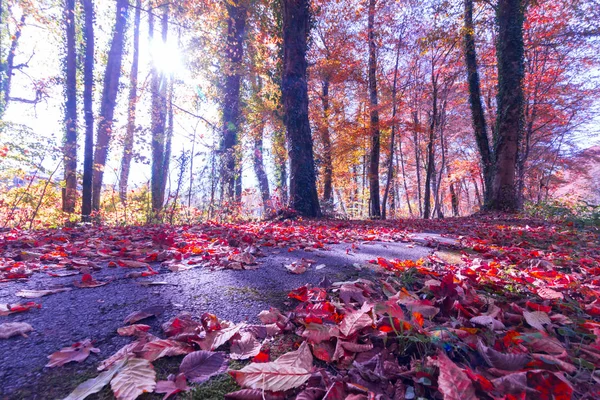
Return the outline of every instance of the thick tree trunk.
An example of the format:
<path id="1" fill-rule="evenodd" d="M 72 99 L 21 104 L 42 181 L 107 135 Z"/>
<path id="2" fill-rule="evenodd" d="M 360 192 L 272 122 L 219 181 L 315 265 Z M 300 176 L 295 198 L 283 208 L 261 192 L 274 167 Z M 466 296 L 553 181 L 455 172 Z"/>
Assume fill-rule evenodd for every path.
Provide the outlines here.
<path id="1" fill-rule="evenodd" d="M 429 135 L 427 147 L 427 161 L 425 185 L 423 204 L 423 219 L 430 219 L 431 209 L 431 189 L 432 177 L 434 173 L 435 163 L 434 145 L 436 125 L 438 116 L 437 103 L 437 96 L 438 92 L 437 83 L 437 78 L 432 72 L 432 87 L 433 91 L 432 96 L 432 109 L 430 118 Z"/>
<path id="2" fill-rule="evenodd" d="M 498 26 L 498 33 L 496 45 L 498 68 L 498 85 L 496 129 L 497 133 L 495 146 L 496 162 L 493 183 L 493 193 L 489 208 L 492 210 L 512 212 L 518 210 L 518 202 L 515 184 L 515 175 L 519 144 L 524 124 L 524 97 L 523 90 L 524 68 L 524 52 L 523 27 L 525 7 L 524 0 L 499 0 L 497 7 L 496 18 Z"/>
<path id="3" fill-rule="evenodd" d="M 477 144 L 480 156 L 485 185 L 484 192 L 484 207 L 487 207 L 491 202 L 494 160 L 492 150 L 490 146 L 487 129 L 481 94 L 474 34 L 473 15 L 473 0 L 464 0 L 464 51 L 469 93 L 469 99 L 472 117 L 472 123 Z"/>
<path id="4" fill-rule="evenodd" d="M 100 208 L 101 194 L 104 168 L 107 160 L 109 145 L 113 134 L 114 113 L 118 91 L 118 86 L 121 73 L 121 68 L 123 52 L 124 34 L 126 27 L 128 7 L 128 0 L 117 0 L 116 9 L 116 22 L 106 67 L 99 119 L 95 152 L 94 157 L 94 168 L 92 180 L 92 208 L 97 212 Z"/>
<path id="5" fill-rule="evenodd" d="M 306 75 L 307 65 L 306 55 L 307 49 L 307 40 L 310 26 L 309 7 L 309 0 L 282 0 L 283 22 L 283 46 L 284 50 L 282 88 L 282 100 L 284 111 L 284 119 L 289 147 L 290 169 L 290 206 L 302 215 L 310 217 L 317 217 L 321 215 L 317 192 L 312 139 L 308 113 L 307 79 Z"/>
<path id="6" fill-rule="evenodd" d="M 236 165 L 236 149 L 241 120 L 240 101 L 240 87 L 243 52 L 243 43 L 245 32 L 247 11 L 245 7 L 239 4 L 239 1 L 226 2 L 228 28 L 227 33 L 227 42 L 225 52 L 225 62 L 224 69 L 225 79 L 223 105 L 223 134 L 221 144 L 222 164 L 222 188 L 225 200 L 230 201 L 241 201 L 241 191 L 238 199 L 235 180 L 240 179 Z"/>
<path id="7" fill-rule="evenodd" d="M 396 123 L 395 119 L 397 110 L 396 95 L 397 97 L 397 80 L 400 50 L 401 38 L 399 38 L 397 44 L 395 64 L 392 91 L 392 126 L 389 151 L 390 152 L 386 185 L 383 198 L 381 218 L 386 220 L 386 205 L 393 176 L 393 164 L 395 148 L 395 137 Z"/>
<path id="8" fill-rule="evenodd" d="M 254 169 L 257 179 L 265 216 L 271 215 L 272 209 L 270 203 L 270 194 L 268 178 L 264 167 L 263 152 L 263 134 L 265 125 L 263 121 L 260 121 L 254 139 L 253 163 Z"/>
<path id="9" fill-rule="evenodd" d="M 63 156 L 65 188 L 62 194 L 62 211 L 72 214 L 75 210 L 77 195 L 77 100 L 77 80 L 76 75 L 77 71 L 76 58 L 75 27 L 75 0 L 66 0 L 64 14 L 66 30 L 66 40 L 65 79 L 66 90 L 65 115 L 65 139 L 63 147 Z"/>
<path id="10" fill-rule="evenodd" d="M 133 148 L 135 128 L 136 110 L 138 98 L 137 91 L 139 52 L 140 21 L 141 17 L 141 0 L 136 0 L 136 5 L 134 21 L 133 46 L 133 56 L 130 74 L 130 84 L 128 100 L 128 116 L 126 132 L 124 143 L 119 184 L 119 195 L 122 202 L 126 202 L 127 198 L 127 192 L 130 169 L 133 153 Z"/>
<path id="11" fill-rule="evenodd" d="M 378 105 L 377 82 L 377 61 L 375 37 L 375 6 L 376 0 L 369 0 L 368 17 L 368 45 L 369 51 L 368 74 L 369 97 L 370 103 L 370 138 L 371 142 L 368 178 L 369 176 L 369 217 L 378 219 L 381 215 L 380 204 L 379 181 L 380 136 Z"/>
<path id="12" fill-rule="evenodd" d="M 151 196 L 152 212 L 159 213 L 162 209 L 164 202 L 164 183 L 165 175 L 163 170 L 164 164 L 167 109 L 166 105 L 167 91 L 167 79 L 164 73 L 157 70 L 156 65 L 151 68 L 151 93 L 152 101 L 151 124 L 152 141 L 151 145 L 152 151 Z M 169 4 L 163 6 L 162 25 L 162 41 L 166 42 L 168 31 Z M 150 40 L 152 41 L 154 37 L 154 16 L 150 8 L 149 17 Z"/>
<path id="13" fill-rule="evenodd" d="M 94 54 L 95 48 L 94 25 L 94 9 L 93 0 L 83 0 L 85 19 L 84 33 L 85 47 L 84 70 L 84 85 L 83 94 L 84 116 L 86 125 L 84 151 L 83 179 L 82 186 L 82 206 L 81 211 L 83 222 L 89 222 L 89 217 L 92 211 L 92 187 L 94 140 L 94 125 L 93 102 L 94 78 Z"/>
<path id="14" fill-rule="evenodd" d="M 332 178 L 333 171 L 332 160 L 332 145 L 329 127 L 329 88 L 330 84 L 329 77 L 326 76 L 322 82 L 322 93 L 321 98 L 323 109 L 323 120 L 324 118 L 323 128 L 321 134 L 321 139 L 323 146 L 323 202 L 331 204 L 333 201 Z"/>

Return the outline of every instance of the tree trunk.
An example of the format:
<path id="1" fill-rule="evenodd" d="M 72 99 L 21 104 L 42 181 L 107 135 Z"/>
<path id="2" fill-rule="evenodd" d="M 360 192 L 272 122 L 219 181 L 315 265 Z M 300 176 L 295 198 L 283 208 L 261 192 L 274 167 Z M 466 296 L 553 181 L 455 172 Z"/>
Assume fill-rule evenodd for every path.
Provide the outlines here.
<path id="1" fill-rule="evenodd" d="M 381 218 L 386 220 L 386 205 L 392 179 L 393 179 L 393 163 L 395 148 L 395 134 L 396 122 L 395 120 L 397 108 L 396 100 L 397 90 L 397 80 L 400 50 L 401 38 L 398 38 L 396 53 L 396 58 L 394 72 L 392 91 L 392 126 L 390 142 L 390 152 L 387 176 L 387 180 L 383 198 Z"/>
<path id="2" fill-rule="evenodd" d="M 170 165 L 172 149 L 172 142 L 174 127 L 173 99 L 174 91 L 174 76 L 172 73 L 169 79 L 169 84 L 167 98 L 167 116 L 165 138 L 165 146 L 163 162 L 161 184 L 162 182 L 161 192 L 164 198 L 166 191 L 166 183 L 170 176 Z"/>
<path id="3" fill-rule="evenodd" d="M 104 78 L 104 82 L 99 119 L 95 152 L 94 157 L 94 168 L 92 180 L 92 206 L 93 210 L 98 211 L 100 207 L 102 185 L 104 168 L 107 160 L 109 143 L 112 137 L 113 129 L 113 121 L 119 82 L 120 77 L 123 52 L 124 34 L 126 27 L 128 7 L 128 0 L 117 0 L 116 9 L 116 22 L 110 49 L 108 56 Z"/>
<path id="4" fill-rule="evenodd" d="M 524 97 L 523 90 L 524 68 L 524 52 L 523 29 L 525 6 L 523 0 L 500 0 L 497 6 L 496 17 L 498 28 L 498 33 L 496 45 L 498 69 L 498 84 L 496 129 L 497 133 L 495 146 L 496 162 L 493 183 L 493 192 L 489 209 L 500 211 L 515 212 L 518 208 L 518 203 L 515 182 L 516 163 L 518 155 L 518 146 L 524 126 Z"/>
<path id="5" fill-rule="evenodd" d="M 435 132 L 438 112 L 437 109 L 437 77 L 432 73 L 431 77 L 432 83 L 432 108 L 430 120 L 428 144 L 427 145 L 427 161 L 425 185 L 423 204 L 423 219 L 429 219 L 431 212 L 431 184 L 435 166 L 434 153 L 434 148 Z"/>
<path id="6" fill-rule="evenodd" d="M 309 0 L 282 0 L 283 10 L 283 44 L 284 52 L 283 61 L 282 100 L 284 112 L 284 119 L 289 147 L 290 169 L 290 206 L 302 215 L 309 217 L 319 217 L 321 213 L 317 194 L 313 150 L 313 143 L 309 121 L 308 108 L 307 79 L 306 75 L 307 65 L 306 55 L 307 49 L 307 40 L 310 26 L 309 7 Z"/>
<path id="7" fill-rule="evenodd" d="M 225 3 L 227 11 L 227 24 L 228 24 L 224 71 L 225 77 L 223 108 L 223 134 L 221 143 L 222 165 L 222 190 L 227 201 L 241 201 L 236 194 L 236 179 L 238 175 L 236 165 L 236 147 L 238 143 L 238 135 L 240 128 L 240 87 L 243 52 L 243 41 L 245 33 L 247 11 L 245 7 L 239 4 L 239 0 Z"/>
<path id="8" fill-rule="evenodd" d="M 491 203 L 493 172 L 493 156 L 488 137 L 485 116 L 481 96 L 480 80 L 479 76 L 474 35 L 473 14 L 473 0 L 464 0 L 464 50 L 469 92 L 469 99 L 472 117 L 472 123 L 477 144 L 480 156 L 485 185 L 484 192 L 484 207 L 486 207 Z"/>
<path id="9" fill-rule="evenodd" d="M 368 17 L 368 45 L 369 51 L 368 74 L 369 97 L 370 103 L 370 134 L 371 144 L 368 175 L 369 179 L 369 215 L 372 219 L 381 217 L 379 186 L 379 169 L 380 147 L 380 138 L 377 89 L 377 66 L 374 19 L 375 17 L 375 4 L 376 0 L 369 0 Z"/>
<path id="10" fill-rule="evenodd" d="M 404 188 L 407 205 L 409 212 L 410 217 L 413 217 L 413 213 L 409 195 L 408 188 L 406 180 L 406 175 L 404 157 L 403 158 L 402 141 L 400 136 L 399 141 L 399 148 L 400 158 L 401 168 L 403 179 L 403 186 Z"/>
<path id="11" fill-rule="evenodd" d="M 167 80 L 165 74 L 157 70 L 156 66 L 152 65 L 151 76 L 152 111 L 151 115 L 152 151 L 151 196 L 152 210 L 155 214 L 161 212 L 164 202 L 164 183 L 165 175 L 163 170 L 165 154 L 165 145 L 167 109 L 166 105 L 167 89 Z M 168 21 L 169 5 L 163 5 L 162 26 L 162 41 L 166 42 L 168 31 Z M 154 16 L 151 8 L 149 11 L 149 20 L 150 40 L 152 41 L 154 37 Z"/>
<path id="12" fill-rule="evenodd" d="M 330 204 L 333 202 L 332 179 L 333 168 L 332 165 L 332 145 L 329 127 L 329 88 L 330 84 L 329 77 L 327 76 L 323 78 L 322 87 L 322 93 L 321 98 L 323 109 L 323 116 L 324 120 L 323 127 L 321 134 L 321 140 L 323 144 L 323 190 L 323 201 Z"/>
<path id="13" fill-rule="evenodd" d="M 282 205 L 287 205 L 288 201 L 287 167 L 285 131 L 276 129 L 275 133 L 273 135 L 273 151 L 275 167 L 275 173 L 277 189 L 280 193 L 280 197 Z"/>
<path id="14" fill-rule="evenodd" d="M 94 72 L 94 54 L 95 48 L 94 25 L 94 9 L 93 0 L 83 0 L 85 19 L 84 35 L 85 47 L 84 70 L 84 85 L 83 94 L 84 116 L 86 125 L 84 151 L 83 179 L 82 186 L 82 206 L 81 211 L 83 222 L 89 222 L 89 217 L 92 211 L 92 186 L 93 164 L 94 119 L 93 108 Z"/>
<path id="15" fill-rule="evenodd" d="M 66 87 L 65 118 L 65 139 L 63 147 L 64 176 L 65 184 L 65 189 L 63 190 L 62 207 L 63 212 L 73 213 L 75 210 L 77 195 L 77 83 L 76 47 L 75 38 L 75 0 L 66 0 L 64 14 L 66 30 L 66 38 L 65 83 Z"/>
<path id="16" fill-rule="evenodd" d="M 133 57 L 130 74 L 130 84 L 128 100 L 128 116 L 125 140 L 124 141 L 123 155 L 121 163 L 121 170 L 119 182 L 119 195 L 122 202 L 126 202 L 127 196 L 128 181 L 133 153 L 133 146 L 135 129 L 136 109 L 138 99 L 137 90 L 139 54 L 139 40 L 141 12 L 141 0 L 136 0 L 136 5 L 134 21 L 133 46 Z"/>
<path id="17" fill-rule="evenodd" d="M 10 100 L 11 84 L 14 71 L 14 59 L 18 45 L 27 16 L 25 10 L 22 14 L 20 19 L 16 26 L 15 32 L 12 36 L 11 44 L 7 55 L 5 71 L 5 77 L 0 86 L 2 94 L 0 101 L 0 116 L 1 118 L 7 107 Z M 4 14 L 0 13 L 0 17 Z M 3 0 L 0 0 L 1 4 Z"/>
<path id="18" fill-rule="evenodd" d="M 263 154 L 263 134 L 265 125 L 263 121 L 260 121 L 254 139 L 253 164 L 258 183 L 259 189 L 261 195 L 264 213 L 267 217 L 272 211 L 270 203 L 270 194 L 268 178 L 264 167 Z"/>

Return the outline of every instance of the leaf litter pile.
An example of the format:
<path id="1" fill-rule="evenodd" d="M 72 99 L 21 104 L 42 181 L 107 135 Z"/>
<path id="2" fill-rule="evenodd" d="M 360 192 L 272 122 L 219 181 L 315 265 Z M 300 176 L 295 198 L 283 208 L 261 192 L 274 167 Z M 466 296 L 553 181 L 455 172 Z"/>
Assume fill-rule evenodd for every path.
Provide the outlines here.
<path id="1" fill-rule="evenodd" d="M 225 267 L 249 257 L 234 255 L 257 253 L 264 246 L 318 249 L 332 243 L 382 240 L 409 241 L 405 230 L 435 230 L 461 236 L 462 260 L 450 262 L 435 254 L 418 261 L 377 258 L 371 261 L 383 271 L 378 279 L 331 282 L 327 277 L 317 286 L 303 285 L 288 294 L 298 303 L 288 312 L 272 308 L 259 313 L 260 324 L 226 322 L 211 314 L 193 315 L 183 313 L 163 323 L 161 332 L 152 332 L 142 319 L 160 316 L 162 311 L 153 307 L 129 315 L 117 334 L 132 337 L 132 341 L 98 366 L 99 376 L 80 384 L 66 399 L 82 399 L 109 385 L 117 399 L 134 399 L 146 392 L 164 393 L 165 398 L 190 389 L 190 385 L 204 383 L 214 376 L 228 372 L 241 388 L 225 397 L 231 399 L 511 399 L 592 399 L 600 397 L 600 257 L 599 234 L 566 226 L 476 218 L 437 222 L 407 221 L 403 223 L 293 222 L 204 227 L 220 235 L 204 233 L 186 236 L 192 228 L 158 238 L 139 227 L 138 240 L 121 235 L 112 245 L 87 238 L 87 247 L 64 244 L 55 266 L 38 270 L 66 270 L 94 246 L 96 255 L 135 262 L 161 261 L 184 266 L 199 256 L 205 266 Z M 70 361 L 80 362 L 96 350 L 89 338 L 50 355 L 47 367 L 58 367 Z M 152 363 L 162 357 L 184 356 L 179 367 L 165 380 L 158 380 Z M 150 247 L 161 247 L 158 252 L 148 253 L 132 242 L 147 243 L 150 234 Z M 280 356 L 275 350 L 284 337 L 289 345 Z M 31 331 L 30 327 L 13 327 L 19 335 Z M 11 313 L 15 308 L 6 304 L 2 315 Z M 7 275 L 11 269 L 3 269 L 4 279 L 19 279 Z M 36 306 L 31 302 L 17 306 L 26 309 Z M 5 256 L 4 263 L 22 262 Z"/>

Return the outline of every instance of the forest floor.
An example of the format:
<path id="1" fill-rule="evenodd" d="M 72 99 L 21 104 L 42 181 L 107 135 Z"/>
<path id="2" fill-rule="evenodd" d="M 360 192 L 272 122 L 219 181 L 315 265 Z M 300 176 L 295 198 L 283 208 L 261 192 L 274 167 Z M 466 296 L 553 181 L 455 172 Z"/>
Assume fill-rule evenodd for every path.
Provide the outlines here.
<path id="1" fill-rule="evenodd" d="M 179 398 L 216 399 L 237 391 L 231 398 L 279 398 L 344 399 L 442 397 L 449 398 L 597 398 L 600 394 L 600 288 L 600 243 L 597 231 L 541 221 L 489 216 L 431 221 L 411 220 L 384 222 L 333 221 L 296 221 L 199 225 L 183 227 L 87 227 L 0 232 L 0 399 L 63 399 L 83 382 L 98 376 L 97 366 L 109 371 L 95 386 L 89 399 L 124 398 L 155 398 L 180 391 Z M 293 364 L 285 363 L 285 353 L 297 358 Z M 69 398 L 85 398 L 83 393 Z"/>

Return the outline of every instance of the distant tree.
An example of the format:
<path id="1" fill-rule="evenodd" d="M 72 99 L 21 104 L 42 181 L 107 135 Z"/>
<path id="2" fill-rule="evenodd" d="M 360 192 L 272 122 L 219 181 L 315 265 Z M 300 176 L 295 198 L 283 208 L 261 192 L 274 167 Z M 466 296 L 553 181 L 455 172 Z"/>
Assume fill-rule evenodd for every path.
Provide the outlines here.
<path id="1" fill-rule="evenodd" d="M 84 18 L 84 40 L 85 46 L 84 69 L 84 87 L 83 92 L 84 116 L 86 125 L 84 151 L 83 179 L 82 186 L 82 205 L 81 212 L 83 221 L 89 221 L 89 217 L 92 211 L 92 187 L 93 165 L 93 136 L 94 124 L 93 101 L 94 79 L 94 56 L 95 46 L 94 23 L 94 9 L 93 0 L 83 0 Z"/>
<path id="2" fill-rule="evenodd" d="M 381 217 L 379 185 L 380 134 L 377 83 L 377 46 L 375 36 L 375 10 L 376 0 L 369 0 L 368 13 L 368 47 L 369 51 L 368 74 L 370 117 L 370 139 L 371 143 L 368 174 L 369 180 L 369 216 L 373 218 Z"/>
<path id="3" fill-rule="evenodd" d="M 100 208 L 101 194 L 104 170 L 108 154 L 109 145 L 113 135 L 114 119 L 114 114 L 121 73 L 121 68 L 123 53 L 124 39 L 124 35 L 126 27 L 128 10 L 128 0 L 116 0 L 116 19 L 105 71 L 98 126 L 94 159 L 94 167 L 92 181 L 92 208 L 97 212 Z"/>
<path id="4" fill-rule="evenodd" d="M 225 6 L 227 14 L 227 35 L 226 39 L 224 68 L 223 111 L 222 117 L 223 131 L 220 149 L 222 157 L 221 165 L 222 177 L 222 197 L 228 201 L 241 201 L 241 185 L 235 183 L 242 178 L 237 172 L 236 164 L 236 149 L 239 139 L 241 118 L 240 97 L 240 85 L 242 74 L 242 64 L 244 48 L 243 44 L 246 28 L 247 10 L 240 0 L 225 1 Z"/>
<path id="5" fill-rule="evenodd" d="M 492 192 L 493 170 L 493 151 L 490 146 L 482 100 L 475 42 L 475 30 L 473 22 L 473 0 L 464 0 L 464 53 L 467 75 L 472 122 L 476 142 L 479 152 L 485 185 L 484 190 L 484 208 L 490 204 Z M 453 202 L 453 209 L 456 214 L 455 204 Z"/>
<path id="6" fill-rule="evenodd" d="M 123 149 L 123 154 L 121 164 L 121 170 L 119 182 L 119 195 L 122 202 L 127 201 L 127 192 L 130 169 L 133 153 L 133 146 L 135 130 L 136 110 L 138 99 L 138 74 L 139 52 L 140 21 L 141 17 L 141 9 L 142 7 L 141 0 L 136 0 L 134 23 L 133 42 L 133 56 L 130 74 L 130 84 L 128 102 L 127 126 Z"/>
<path id="7" fill-rule="evenodd" d="M 307 49 L 307 42 L 310 26 L 309 4 L 308 0 L 282 0 L 283 30 L 283 53 L 282 101 L 284 110 L 284 119 L 289 147 L 290 169 L 290 206 L 304 216 L 317 217 L 321 215 L 317 193 L 313 149 L 313 143 L 308 115 L 308 100 L 306 71 L 307 67 L 306 53 Z"/>
<path id="8" fill-rule="evenodd" d="M 65 0 L 64 18 L 66 33 L 66 57 L 64 62 L 65 74 L 65 92 L 66 96 L 65 109 L 65 138 L 63 148 L 63 156 L 65 188 L 62 195 L 62 208 L 64 212 L 73 213 L 75 210 L 77 195 L 77 95 L 77 74 L 75 26 L 75 0 Z"/>

